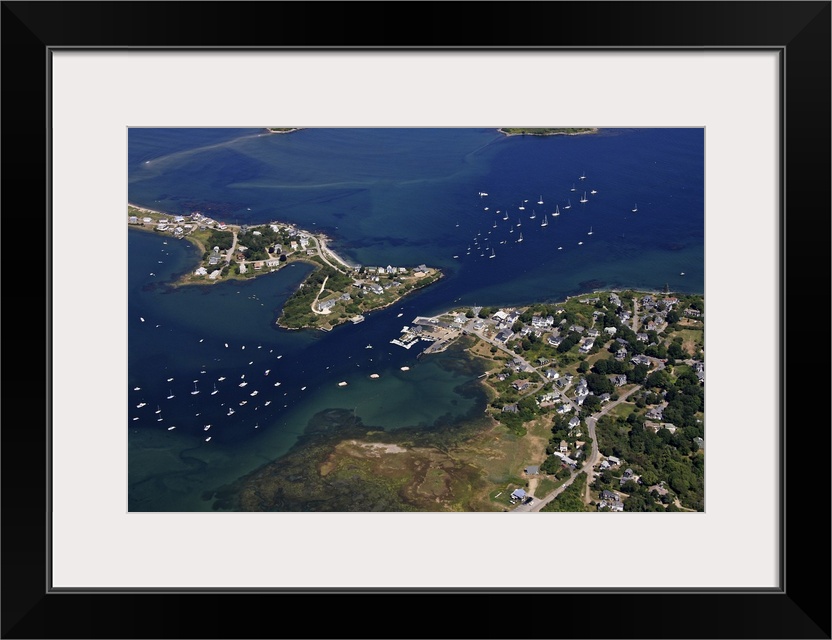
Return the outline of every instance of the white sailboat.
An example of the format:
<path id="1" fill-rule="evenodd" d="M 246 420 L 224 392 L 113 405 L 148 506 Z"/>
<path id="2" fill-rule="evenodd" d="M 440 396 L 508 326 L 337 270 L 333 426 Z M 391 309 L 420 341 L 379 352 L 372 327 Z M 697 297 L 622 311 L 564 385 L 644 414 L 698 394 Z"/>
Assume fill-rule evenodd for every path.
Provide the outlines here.
<path id="1" fill-rule="evenodd" d="M 535 219 L 536 217 L 536 213 L 533 209 L 533 212 L 531 216 L 530 215 L 530 219 Z"/>
<path id="2" fill-rule="evenodd" d="M 199 394 L 199 391 L 197 387 L 197 383 L 195 381 L 194 384 L 194 389 L 195 390 L 191 391 L 191 395 L 195 395 Z"/>
<path id="3" fill-rule="evenodd" d="M 488 257 L 494 259 L 495 257 L 495 253 L 493 248 L 492 247 L 492 252 L 490 256 Z"/>
<path id="4" fill-rule="evenodd" d="M 519 210 L 525 210 L 525 208 L 523 204 L 521 203 L 520 207 L 519 205 Z"/>
<path id="5" fill-rule="evenodd" d="M 523 241 L 523 239 L 522 232 L 521 232 L 519 237 L 517 241 L 518 243 Z"/>
<path id="6" fill-rule="evenodd" d="M 575 192 L 576 190 L 575 184 L 573 182 L 572 189 L 571 187 L 570 191 Z"/>
<path id="7" fill-rule="evenodd" d="M 590 191 L 590 194 L 594 195 L 597 194 L 597 190 L 594 189 Z"/>
<path id="8" fill-rule="evenodd" d="M 560 215 L 559 208 L 556 204 L 556 209 L 554 213 L 553 214 L 554 217 L 558 217 Z"/>
<path id="9" fill-rule="evenodd" d="M 545 227 L 548 226 L 548 222 L 546 214 L 544 212 L 544 218 L 541 224 L 541 227 Z"/>
<path id="10" fill-rule="evenodd" d="M 506 211 L 504 215 L 503 220 L 507 220 L 509 219 L 508 212 Z"/>
<path id="11" fill-rule="evenodd" d="M 543 199 L 542 201 L 542 196 L 543 195 L 539 196 L 539 200 L 538 200 L 537 204 L 541 205 L 544 204 Z"/>
<path id="12" fill-rule="evenodd" d="M 567 205 L 566 204 L 564 208 L 566 210 L 571 208 L 571 202 L 568 198 Z"/>
<path id="13" fill-rule="evenodd" d="M 591 235 L 593 234 L 592 227 L 591 227 L 587 235 Z"/>
<path id="14" fill-rule="evenodd" d="M 157 405 L 157 410 L 154 412 L 157 414 L 161 413 L 161 409 L 159 405 Z"/>
<path id="15" fill-rule="evenodd" d="M 167 399 L 173 399 L 175 397 L 171 390 L 169 388 L 169 396 L 168 394 Z"/>
<path id="16" fill-rule="evenodd" d="M 584 203 L 588 202 L 588 200 L 586 196 L 586 192 L 584 192 L 583 196 L 580 200 L 580 203 Z"/>
<path id="17" fill-rule="evenodd" d="M 586 179 L 585 171 L 584 173 L 583 171 L 581 177 L 580 175 L 580 180 L 582 180 Z"/>
<path id="18" fill-rule="evenodd" d="M 214 395 L 218 393 L 218 390 L 215 383 L 214 386 L 212 393 L 211 391 L 211 395 Z"/>
<path id="19" fill-rule="evenodd" d="M 634 209 L 633 207 L 632 212 L 637 212 L 638 210 L 637 204 L 638 203 L 634 204 Z"/>

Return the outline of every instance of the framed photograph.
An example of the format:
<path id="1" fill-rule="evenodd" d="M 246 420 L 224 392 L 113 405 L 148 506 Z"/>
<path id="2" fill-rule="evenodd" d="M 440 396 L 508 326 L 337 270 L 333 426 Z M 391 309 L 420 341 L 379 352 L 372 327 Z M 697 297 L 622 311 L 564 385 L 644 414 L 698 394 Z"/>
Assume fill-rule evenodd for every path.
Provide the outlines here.
<path id="1" fill-rule="evenodd" d="M 399 3 L 419 35 L 395 44 L 370 25 L 402 19 L 391 3 L 2 3 L 7 237 L 7 385 L 3 502 L 3 637 L 253 637 L 273 633 L 258 616 L 215 614 L 243 601 L 248 607 L 290 606 L 305 618 L 338 596 L 437 596 L 500 599 L 507 617 L 559 611 L 551 637 L 830 638 L 827 430 L 818 415 L 818 355 L 808 347 L 828 304 L 830 166 L 830 2 Z M 546 406 L 559 445 L 535 458 L 517 448 L 516 477 L 490 489 L 482 461 L 432 427 L 460 424 L 471 408 L 502 425 L 507 440 L 521 440 L 516 414 Z M 593 340 L 614 346 L 613 332 L 633 301 L 635 352 L 654 377 L 638 408 L 640 436 L 614 445 L 616 423 L 597 420 L 603 402 L 621 402 L 621 425 L 632 412 L 597 366 Z M 46 301 L 44 359 L 15 349 L 33 297 Z M 453 349 L 470 338 L 507 371 L 476 370 Z M 665 460 L 666 481 L 639 454 L 658 443 L 682 449 L 683 457 Z M 551 508 L 576 477 L 594 512 Z M 474 636 L 519 636 L 506 622 L 465 625 Z M 351 637 L 336 615 L 309 637 Z M 427 620 L 408 624 L 407 636 L 441 636 Z M 438 367 L 416 357 L 427 345 L 449 361 Z M 607 625 L 591 623 L 602 601 L 615 602 Z M 555 407 L 569 407 L 585 419 L 561 426 Z M 560 371 L 576 376 L 577 391 L 556 388 Z M 583 477 L 580 458 L 609 467 Z M 11 408 L 44 406 L 37 421 Z M 24 238 L 45 239 L 32 261 Z M 169 612 L 182 622 L 175 631 L 158 624 Z M 536 345 L 574 339 L 571 351 Z M 398 635 L 371 625 L 360 637 Z M 672 324 L 680 340 L 654 340 Z M 303 330 L 276 340 L 274 326 Z M 541 385 L 526 404 L 523 385 Z M 43 394 L 20 382 L 42 379 Z M 687 393 L 705 406 L 676 402 Z M 477 404 L 487 381 L 494 395 Z M 31 217 L 45 225 L 28 234 Z M 570 321 L 553 331 L 557 314 Z"/>

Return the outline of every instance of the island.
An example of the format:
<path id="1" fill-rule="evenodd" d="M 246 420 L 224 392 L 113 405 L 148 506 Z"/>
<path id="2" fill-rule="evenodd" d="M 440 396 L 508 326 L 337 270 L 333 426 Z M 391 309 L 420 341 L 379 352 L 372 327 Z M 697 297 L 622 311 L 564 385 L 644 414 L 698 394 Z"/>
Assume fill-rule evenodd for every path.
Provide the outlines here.
<path id="1" fill-rule="evenodd" d="M 557 303 L 541 303 L 517 308 L 463 307 L 432 317 L 417 317 L 389 342 L 405 348 L 423 339 L 432 343 L 420 356 L 436 354 L 443 366 L 468 375 L 472 382 L 460 386 L 460 394 L 481 400 L 461 421 L 386 431 L 383 425 L 366 425 L 349 409 L 327 409 L 312 418 L 297 446 L 285 456 L 214 492 L 214 509 L 261 511 L 610 511 L 704 511 L 704 297 L 700 295 L 626 290 L 585 293 Z"/>
<path id="2" fill-rule="evenodd" d="M 277 271 L 296 262 L 304 262 L 315 267 L 284 305 L 276 324 L 287 329 L 315 328 L 327 331 L 338 325 L 348 322 L 358 323 L 364 320 L 366 314 L 394 304 L 406 295 L 435 282 L 443 276 L 443 271 L 422 264 L 414 266 L 368 266 L 352 264 L 341 257 L 328 246 L 330 239 L 324 233 L 313 233 L 289 223 L 276 221 L 254 225 L 227 224 L 197 212 L 186 215 L 171 215 L 128 204 L 128 226 L 192 242 L 201 252 L 200 264 L 196 269 L 182 274 L 171 286 L 194 285 L 209 285 L 224 280 L 246 280 Z"/>
<path id="3" fill-rule="evenodd" d="M 291 133 L 302 130 L 305 127 L 266 127 L 267 131 L 271 133 L 282 134 L 286 134 Z"/>
<path id="4" fill-rule="evenodd" d="M 556 135 L 577 135 L 597 133 L 599 128 L 508 128 L 504 127 L 497 130 L 508 136 L 517 135 L 549 136 Z"/>

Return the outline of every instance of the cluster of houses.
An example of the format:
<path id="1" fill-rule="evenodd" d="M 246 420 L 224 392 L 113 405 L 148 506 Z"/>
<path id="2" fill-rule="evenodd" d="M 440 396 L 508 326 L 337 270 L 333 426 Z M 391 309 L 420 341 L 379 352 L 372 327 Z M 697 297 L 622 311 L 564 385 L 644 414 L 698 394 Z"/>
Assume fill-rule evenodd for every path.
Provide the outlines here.
<path id="1" fill-rule="evenodd" d="M 175 237 L 180 238 L 194 230 L 195 226 L 193 223 L 187 223 L 185 217 L 180 215 L 175 216 L 170 219 L 166 218 L 162 218 L 154 222 L 153 218 L 146 216 L 140 218 L 135 215 L 128 217 L 128 223 L 134 225 L 150 226 L 155 224 L 154 228 L 157 232 L 168 233 L 172 233 Z"/>

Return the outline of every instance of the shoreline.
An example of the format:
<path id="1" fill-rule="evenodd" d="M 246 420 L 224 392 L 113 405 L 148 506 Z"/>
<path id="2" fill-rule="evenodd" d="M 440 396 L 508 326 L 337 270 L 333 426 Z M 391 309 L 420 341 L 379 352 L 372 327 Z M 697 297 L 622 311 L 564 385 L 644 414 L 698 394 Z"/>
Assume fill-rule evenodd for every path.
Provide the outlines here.
<path id="1" fill-rule="evenodd" d="M 523 131 L 513 132 L 508 131 L 504 128 L 498 128 L 499 132 L 508 137 L 515 136 L 535 136 L 542 137 L 562 135 L 569 136 L 592 134 L 596 134 L 601 129 L 596 127 L 597 128 L 590 128 L 584 131 L 576 131 L 572 132 L 566 131 L 540 132 Z"/>

